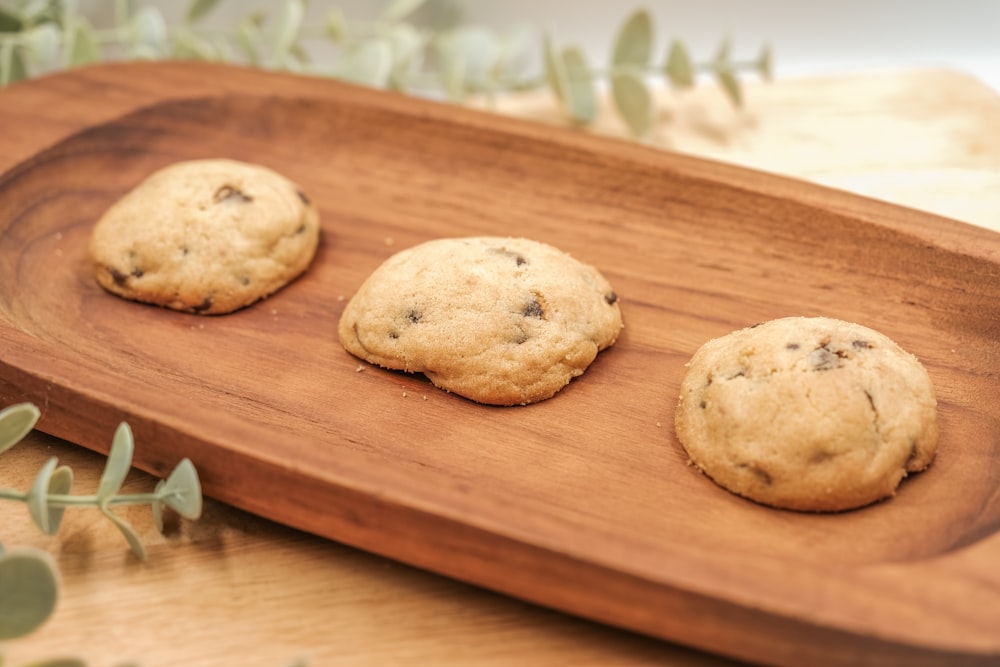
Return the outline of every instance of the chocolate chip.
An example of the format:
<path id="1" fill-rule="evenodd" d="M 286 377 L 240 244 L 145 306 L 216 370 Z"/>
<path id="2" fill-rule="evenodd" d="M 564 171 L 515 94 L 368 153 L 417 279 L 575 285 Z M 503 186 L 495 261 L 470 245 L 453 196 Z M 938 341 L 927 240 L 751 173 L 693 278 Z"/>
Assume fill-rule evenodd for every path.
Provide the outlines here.
<path id="1" fill-rule="evenodd" d="M 250 278 L 247 276 L 243 276 L 240 281 L 243 286 L 246 286 L 250 284 Z"/>
<path id="2" fill-rule="evenodd" d="M 224 185 L 218 189 L 214 195 L 214 202 L 219 203 L 226 201 L 235 201 L 241 203 L 249 203 L 254 199 L 235 187 L 228 185 Z"/>
<path id="3" fill-rule="evenodd" d="M 140 278 L 144 275 L 144 271 L 140 268 L 137 267 L 132 270 L 131 275 L 131 276 L 136 278 Z"/>
<path id="4" fill-rule="evenodd" d="M 771 475 L 764 469 L 755 463 L 740 463 L 737 467 L 749 470 L 753 474 L 764 484 L 770 486 L 773 482 Z"/>
<path id="5" fill-rule="evenodd" d="M 534 299 L 522 308 L 522 314 L 526 317 L 542 318 L 544 314 L 543 308 L 537 299 Z"/>
<path id="6" fill-rule="evenodd" d="M 705 409 L 707 408 L 707 404 L 706 401 L 702 400 L 701 402 L 700 400 L 699 406 L 701 409 Z"/>
<path id="7" fill-rule="evenodd" d="M 873 345 L 869 342 L 864 340 L 859 339 L 852 342 L 852 346 L 856 349 L 871 349 Z"/>
<path id="8" fill-rule="evenodd" d="M 841 366 L 840 360 L 847 356 L 843 350 L 837 351 L 831 350 L 826 343 L 825 343 L 813 351 L 810 356 L 810 361 L 815 371 L 824 371 L 834 369 Z"/>
<path id="9" fill-rule="evenodd" d="M 206 297 L 204 301 L 200 304 L 192 309 L 194 313 L 200 313 L 210 309 L 213 304 L 212 297 Z"/>
<path id="10" fill-rule="evenodd" d="M 302 190 L 296 190 L 297 194 L 301 201 L 306 205 L 310 205 L 311 203 L 310 199 L 307 196 Z"/>
<path id="11" fill-rule="evenodd" d="M 116 285 L 123 286 L 127 283 L 129 276 L 123 273 L 114 267 L 108 266 L 107 268 L 113 280 Z"/>
<path id="12" fill-rule="evenodd" d="M 521 254 L 503 247 L 491 247 L 486 250 L 490 252 L 507 256 L 514 259 L 516 266 L 521 266 L 527 264 L 528 260 Z"/>
<path id="13" fill-rule="evenodd" d="M 399 338 L 399 334 L 398 332 L 393 330 L 394 331 L 390 331 L 388 335 L 390 339 L 394 340 Z"/>
<path id="14" fill-rule="evenodd" d="M 787 343 L 785 347 L 788 350 L 796 350 L 800 348 L 800 344 L 792 342 L 794 343 Z"/>
<path id="15" fill-rule="evenodd" d="M 407 314 L 407 319 L 412 323 L 418 323 L 422 318 L 422 312 L 415 310 L 410 310 Z"/>
<path id="16" fill-rule="evenodd" d="M 618 299 L 617 295 L 613 290 L 604 296 L 605 301 L 608 305 L 612 305 L 616 303 Z"/>

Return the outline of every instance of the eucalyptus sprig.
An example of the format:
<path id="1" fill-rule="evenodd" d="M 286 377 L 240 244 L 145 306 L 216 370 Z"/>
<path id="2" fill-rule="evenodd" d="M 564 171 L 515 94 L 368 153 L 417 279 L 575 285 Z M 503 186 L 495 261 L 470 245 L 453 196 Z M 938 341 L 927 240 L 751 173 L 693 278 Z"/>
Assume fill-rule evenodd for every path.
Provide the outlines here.
<path id="1" fill-rule="evenodd" d="M 654 62 L 654 29 L 651 15 L 646 9 L 639 9 L 629 16 L 619 29 L 613 43 L 610 61 L 604 77 L 609 83 L 613 105 L 635 137 L 645 137 L 652 127 L 655 117 L 653 86 L 665 81 L 676 89 L 692 88 L 699 73 L 710 73 L 735 107 L 743 105 L 743 94 L 738 71 L 754 71 L 765 81 L 772 78 L 772 57 L 770 47 L 765 44 L 754 61 L 737 61 L 732 59 L 730 40 L 724 40 L 711 61 L 695 64 L 682 40 L 671 40 L 661 63 Z M 573 120 L 582 125 L 588 125 L 595 120 L 598 110 L 596 84 L 602 75 L 589 67 L 581 50 L 573 45 L 559 51 L 547 35 L 544 43 L 546 76 L 548 84 Z"/>
<path id="2" fill-rule="evenodd" d="M 662 62 L 653 63 L 654 38 L 651 14 L 642 8 L 627 17 L 613 40 L 611 61 L 604 70 L 590 67 L 582 50 L 575 46 L 558 49 L 547 32 L 526 25 L 502 32 L 463 23 L 433 0 L 390 0 L 373 21 L 350 21 L 337 6 L 327 10 L 321 21 L 307 20 L 305 0 L 284 0 L 273 11 L 255 10 L 241 16 L 231 28 L 208 28 L 205 22 L 222 0 L 191 0 L 180 25 L 169 25 L 159 8 L 133 0 L 115 0 L 115 21 L 112 27 L 97 28 L 78 12 L 76 0 L 0 0 L 0 86 L 53 69 L 74 67 L 108 59 L 189 59 L 232 63 L 342 79 L 369 86 L 461 102 L 477 97 L 549 87 L 575 124 L 587 127 L 598 115 L 598 84 L 608 84 L 614 107 L 636 138 L 646 137 L 655 120 L 653 86 L 665 81 L 678 90 L 692 86 L 700 74 L 710 74 L 736 107 L 744 103 L 739 73 L 751 70 L 767 80 L 771 75 L 771 50 L 765 45 L 756 60 L 732 60 L 729 40 L 724 41 L 710 61 L 695 64 L 682 41 L 671 41 Z"/>
<path id="3" fill-rule="evenodd" d="M 138 558 L 145 559 L 146 551 L 137 532 L 130 524 L 112 511 L 115 506 L 142 504 L 151 506 L 156 527 L 162 532 L 162 513 L 165 506 L 188 519 L 197 519 L 201 516 L 203 502 L 199 478 L 191 460 L 183 459 L 165 480 L 159 482 L 152 493 L 120 494 L 120 490 L 131 467 L 134 445 L 131 429 L 124 421 L 116 430 L 108 457 L 95 494 L 72 495 L 73 473 L 71 467 L 58 465 L 58 460 L 53 456 L 42 466 L 28 490 L 0 489 L 0 499 L 25 503 L 32 520 L 43 533 L 53 536 L 58 530 L 66 508 L 76 506 L 93 506 L 111 520 L 123 535 Z M 47 619 L 54 607 L 58 592 L 58 572 L 52 557 L 44 550 L 21 546 L 5 551 L 0 547 L 0 634 L 0 641 L 30 633 Z M 0 410 L 0 454 L 22 440 L 34 427 L 40 416 L 39 408 L 30 403 L 19 403 Z"/>

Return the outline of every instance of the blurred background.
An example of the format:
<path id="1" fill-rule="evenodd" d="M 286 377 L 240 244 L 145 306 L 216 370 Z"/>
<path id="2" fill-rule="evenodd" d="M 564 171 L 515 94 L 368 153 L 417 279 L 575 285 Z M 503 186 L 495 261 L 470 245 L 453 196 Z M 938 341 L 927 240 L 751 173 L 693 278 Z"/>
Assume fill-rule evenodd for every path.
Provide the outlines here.
<path id="1" fill-rule="evenodd" d="M 731 37 L 734 55 L 752 57 L 764 41 L 773 45 L 776 76 L 785 77 L 875 69 L 946 67 L 970 72 L 1000 92 L 1000 0 L 840 0 L 836 2 L 789 0 L 664 0 L 630 3 L 613 0 L 507 0 L 501 2 L 443 0 L 433 2 L 438 12 L 451 12 L 463 22 L 501 30 L 527 24 L 549 31 L 559 43 L 572 43 L 582 48 L 592 63 L 606 63 L 616 29 L 629 13 L 642 6 L 650 9 L 662 49 L 670 38 L 682 38 L 696 58 L 709 59 L 723 38 Z M 307 23 L 320 24 L 330 9 L 337 7 L 350 22 L 374 18 L 388 3 L 383 0 L 311 0 L 307 5 Z M 244 0 L 224 0 L 204 19 L 207 25 L 231 26 L 249 12 L 259 8 L 274 13 L 281 3 Z M 111 22 L 115 3 L 111 0 L 80 0 L 80 9 L 98 24 Z M 189 3 L 160 0 L 152 3 L 160 8 L 170 23 L 180 22 Z"/>

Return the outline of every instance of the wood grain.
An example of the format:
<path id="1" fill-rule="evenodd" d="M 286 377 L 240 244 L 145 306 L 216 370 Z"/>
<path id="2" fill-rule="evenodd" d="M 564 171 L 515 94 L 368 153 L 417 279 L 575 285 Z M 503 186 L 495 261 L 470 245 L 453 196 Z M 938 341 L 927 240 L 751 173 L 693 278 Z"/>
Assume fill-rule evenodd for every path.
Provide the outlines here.
<path id="1" fill-rule="evenodd" d="M 162 474 L 182 455 L 194 458 L 210 495 L 263 516 L 486 587 L 590 618 L 752 660 L 830 664 L 932 664 L 943 659 L 984 663 L 998 656 L 997 575 L 988 564 L 997 554 L 999 425 L 982 398 L 996 395 L 1000 243 L 987 231 L 802 183 L 614 142 L 327 83 L 221 68 L 162 67 L 158 79 L 183 91 L 185 81 L 224 80 L 227 94 L 161 103 L 109 122 L 114 102 L 90 113 L 99 124 L 40 153 L 21 138 L 13 144 L 28 159 L 0 179 L 0 311 L 5 349 L 0 366 L 0 401 L 32 399 L 46 408 L 41 428 L 101 451 L 118 420 L 127 418 L 137 433 L 139 465 Z M 893 501 L 840 516 L 810 516 L 763 509 L 722 492 L 688 468 L 669 426 L 683 363 L 704 340 L 752 322 L 792 313 L 840 316 L 880 329 L 925 361 L 939 390 L 944 437 L 934 468 L 907 482 Z M 437 391 L 422 379 L 358 367 L 332 336 L 344 297 L 394 249 L 437 236 L 495 232 L 521 234 L 551 242 L 602 268 L 622 297 L 627 329 L 619 344 L 555 399 L 526 409 L 489 409 Z M 93 218 L 150 170 L 174 160 L 213 154 L 263 162 L 298 180 L 320 205 L 326 232 L 316 265 L 307 276 L 263 304 L 226 318 L 199 318 L 126 303 L 104 294 L 89 278 L 83 248 Z M 111 89 L 123 112 L 154 100 L 135 69 L 92 70 L 80 78 L 129 81 Z M 42 86 L 46 95 L 65 94 L 68 76 Z M 25 87 L 24 104 L 39 102 L 39 88 Z"/>

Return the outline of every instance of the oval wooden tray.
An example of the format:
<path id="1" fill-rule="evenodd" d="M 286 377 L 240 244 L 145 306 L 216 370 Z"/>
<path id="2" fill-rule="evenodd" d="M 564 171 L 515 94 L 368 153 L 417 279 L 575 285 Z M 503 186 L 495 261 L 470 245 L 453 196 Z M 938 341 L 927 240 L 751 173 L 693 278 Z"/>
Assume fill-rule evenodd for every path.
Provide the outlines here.
<path id="1" fill-rule="evenodd" d="M 117 119 L 95 124 L 6 171 L 0 179 L 0 402 L 32 400 L 44 408 L 40 429 L 104 452 L 120 419 L 136 431 L 138 466 L 162 474 L 185 455 L 195 462 L 209 495 L 268 518 L 505 593 L 586 617 L 740 658 L 777 664 L 983 664 L 1000 658 L 1000 421 L 996 414 L 1000 360 L 1000 236 L 985 230 L 782 178 L 436 104 L 324 82 L 226 67 L 162 66 L 178 98 L 186 81 L 223 80 L 228 91 L 214 96 L 163 100 Z M 939 391 L 942 436 L 938 459 L 928 471 L 907 480 L 893 500 L 853 512 L 817 516 L 772 510 L 732 496 L 689 467 L 671 427 L 683 365 L 704 340 L 755 322 L 791 314 L 840 316 L 881 330 L 924 361 Z M 490 408 L 436 390 L 425 379 L 361 365 L 336 342 L 336 324 L 347 298 L 381 261 L 400 249 L 430 238 L 478 234 L 519 234 L 551 243 L 600 268 L 620 294 L 626 328 L 617 345 L 552 400 L 522 408 Z M 109 205 L 153 170 L 177 160 L 219 156 L 263 163 L 297 181 L 322 210 L 323 239 L 313 267 L 304 277 L 264 302 L 230 316 L 199 317 L 126 302 L 101 291 L 90 272 L 85 250 L 92 224 Z M 111 68 L 90 78 L 153 75 L 155 65 L 143 69 Z"/>

